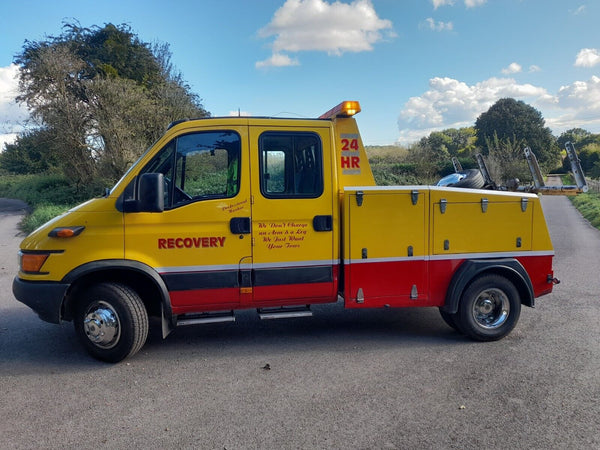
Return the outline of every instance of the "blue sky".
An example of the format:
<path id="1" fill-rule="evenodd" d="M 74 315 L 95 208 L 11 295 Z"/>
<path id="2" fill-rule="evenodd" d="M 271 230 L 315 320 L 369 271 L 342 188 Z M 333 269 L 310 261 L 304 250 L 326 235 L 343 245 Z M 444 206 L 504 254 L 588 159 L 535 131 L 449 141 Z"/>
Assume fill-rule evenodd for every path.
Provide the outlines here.
<path id="1" fill-rule="evenodd" d="M 127 23 L 144 42 L 169 42 L 175 65 L 212 115 L 246 114 L 266 116 L 316 117 L 343 100 L 359 100 L 363 110 L 357 118 L 366 145 L 406 144 L 443 128 L 469 126 L 499 98 L 510 97 L 520 99 L 540 110 L 555 135 L 575 126 L 600 133 L 600 0 L 204 0 L 169 2 L 149 0 L 43 1 L 22 0 L 0 4 L 0 142 L 13 139 L 26 117 L 26 111 L 13 103 L 15 90 L 13 58 L 26 40 L 37 40 L 60 33 L 63 21 L 78 20 L 82 26 Z"/>

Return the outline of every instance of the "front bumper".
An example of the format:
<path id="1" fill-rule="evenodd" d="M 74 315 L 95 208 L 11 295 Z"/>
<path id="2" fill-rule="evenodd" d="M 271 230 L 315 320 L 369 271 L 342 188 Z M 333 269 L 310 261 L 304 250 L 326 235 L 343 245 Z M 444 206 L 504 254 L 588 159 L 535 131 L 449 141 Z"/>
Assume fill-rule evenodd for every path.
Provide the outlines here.
<path id="1" fill-rule="evenodd" d="M 16 277 L 13 281 L 13 293 L 17 300 L 23 303 L 35 311 L 42 320 L 52 323 L 60 323 L 61 315 L 61 307 L 67 290 L 70 285 L 56 282 L 26 281 Z"/>

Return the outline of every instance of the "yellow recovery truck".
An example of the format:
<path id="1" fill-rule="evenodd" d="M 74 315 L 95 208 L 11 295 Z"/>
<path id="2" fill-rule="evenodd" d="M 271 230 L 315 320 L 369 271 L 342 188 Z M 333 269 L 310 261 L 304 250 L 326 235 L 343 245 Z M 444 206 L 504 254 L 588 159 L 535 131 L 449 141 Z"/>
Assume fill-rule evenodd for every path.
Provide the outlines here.
<path id="1" fill-rule="evenodd" d="M 317 119 L 234 117 L 187 120 L 172 124 L 164 136 L 145 153 L 104 197 L 93 199 L 42 226 L 21 242 L 20 270 L 13 284 L 14 295 L 47 322 L 72 321 L 85 349 L 101 360 L 116 362 L 139 351 L 147 338 L 150 316 L 161 317 L 164 338 L 175 326 L 235 320 L 234 310 L 255 308 L 263 319 L 311 315 L 310 305 L 342 301 L 346 308 L 438 307 L 444 320 L 459 332 L 479 341 L 497 340 L 508 334 L 518 321 L 521 305 L 534 306 L 534 298 L 551 292 L 555 280 L 552 267 L 553 249 L 537 194 L 424 186 L 376 187 L 354 117 L 360 110 L 359 102 L 343 102 Z"/>

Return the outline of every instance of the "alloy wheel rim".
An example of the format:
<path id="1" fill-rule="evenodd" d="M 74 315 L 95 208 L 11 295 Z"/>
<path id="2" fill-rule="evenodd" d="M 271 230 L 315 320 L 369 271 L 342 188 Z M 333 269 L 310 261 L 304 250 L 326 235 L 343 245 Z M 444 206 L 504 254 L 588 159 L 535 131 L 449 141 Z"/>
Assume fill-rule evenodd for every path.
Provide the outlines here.
<path id="1" fill-rule="evenodd" d="M 87 310 L 83 319 L 83 329 L 88 339 L 95 345 L 104 349 L 109 349 L 115 346 L 119 340 L 121 333 L 121 328 L 118 315 L 114 309 L 109 303 L 103 301 L 94 302 Z"/>
<path id="2" fill-rule="evenodd" d="M 507 321 L 510 311 L 510 303 L 508 297 L 502 290 L 495 288 L 491 288 L 480 292 L 473 304 L 472 313 L 473 318 L 478 325 L 486 329 L 495 329 L 501 326 Z"/>

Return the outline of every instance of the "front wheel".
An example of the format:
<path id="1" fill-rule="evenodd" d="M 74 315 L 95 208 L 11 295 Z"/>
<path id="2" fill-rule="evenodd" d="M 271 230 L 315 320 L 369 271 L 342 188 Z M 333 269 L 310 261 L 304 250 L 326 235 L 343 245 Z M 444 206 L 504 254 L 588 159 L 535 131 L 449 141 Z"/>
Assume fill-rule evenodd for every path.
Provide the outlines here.
<path id="1" fill-rule="evenodd" d="M 116 363 L 140 350 L 147 338 L 149 325 L 147 312 L 141 299 L 137 293 L 128 286 L 117 283 L 106 282 L 95 285 L 84 292 L 77 305 L 74 321 L 75 330 L 80 340 L 88 352 L 97 359 L 108 362 Z"/>
<path id="2" fill-rule="evenodd" d="M 473 339 L 481 341 L 489 341 L 498 340 L 510 333 L 518 321 L 520 315 L 521 303 L 519 294 L 513 283 L 504 277 L 498 275 L 491 274 L 478 277 L 464 292 L 461 299 L 457 316 L 459 327 L 465 334 Z"/>

